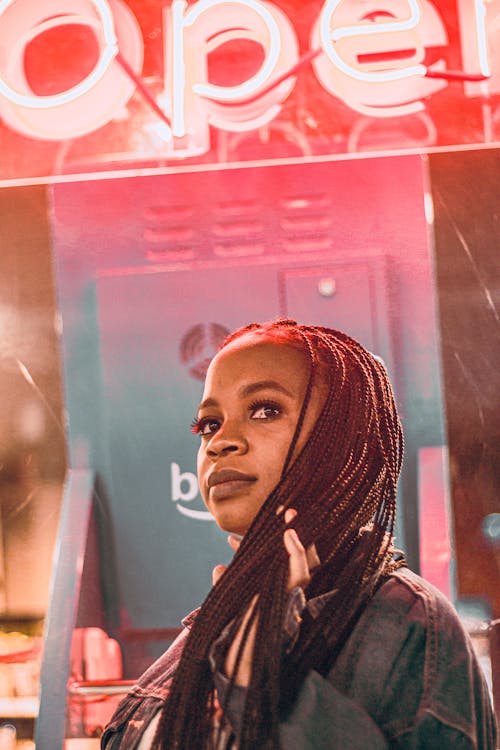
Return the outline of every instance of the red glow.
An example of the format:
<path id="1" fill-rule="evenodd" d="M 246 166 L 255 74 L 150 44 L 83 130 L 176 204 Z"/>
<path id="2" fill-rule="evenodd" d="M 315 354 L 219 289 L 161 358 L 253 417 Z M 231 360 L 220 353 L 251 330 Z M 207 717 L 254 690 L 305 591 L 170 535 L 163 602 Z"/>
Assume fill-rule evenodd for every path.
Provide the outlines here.
<path id="1" fill-rule="evenodd" d="M 247 39 L 239 39 L 225 42 L 209 53 L 207 57 L 208 73 L 208 80 L 213 84 L 227 87 L 239 85 L 256 74 L 261 67 L 265 57 L 264 50 L 260 43 Z"/>
<path id="2" fill-rule="evenodd" d="M 421 573 L 424 577 L 448 596 L 451 596 L 450 577 L 451 544 L 449 516 L 449 483 L 447 469 L 448 454 L 446 448 L 440 446 L 419 448 L 419 498 L 420 520 L 419 524 Z"/>
<path id="3" fill-rule="evenodd" d="M 198 16 L 199 0 L 184 4 L 177 0 L 149 9 L 139 0 L 67 0 L 66 15 L 51 14 L 59 0 L 18 0 L 2 4 L 0 25 L 4 55 L 0 64 L 0 114 L 3 144 L 1 177 L 5 179 L 46 174 L 124 169 L 133 160 L 161 160 L 176 169 L 186 158 L 207 163 L 282 159 L 401 149 L 426 149 L 495 142 L 499 139 L 498 100 L 498 26 L 499 0 L 411 0 L 419 10 L 421 20 L 408 32 L 383 31 L 409 3 L 384 0 L 372 12 L 367 5 L 358 19 L 358 0 L 343 0 L 336 5 L 342 17 L 332 19 L 332 31 L 353 30 L 335 42 L 336 55 L 330 55 L 323 39 L 313 35 L 324 1 L 300 4 L 294 0 L 213 0 Z M 168 11 L 176 5 L 180 13 L 174 25 Z M 100 9 L 108 9 L 112 19 L 107 26 Z M 265 8 L 275 20 L 267 22 L 259 14 Z M 113 28 L 116 33 L 117 53 L 112 52 Z M 485 60 L 489 60 L 491 76 L 484 75 Z M 266 67 L 278 49 L 276 64 Z M 37 145 L 36 139 L 54 142 Z M 376 79 L 387 74 L 394 79 Z M 68 147 L 59 148 L 66 138 Z"/>
<path id="4" fill-rule="evenodd" d="M 34 94 L 41 96 L 48 96 L 61 93 L 75 86 L 87 77 L 95 67 L 99 57 L 99 45 L 95 35 L 88 25 L 78 24 L 67 24 L 47 30 L 39 34 L 26 45 L 24 59 L 24 68 L 27 81 Z"/>

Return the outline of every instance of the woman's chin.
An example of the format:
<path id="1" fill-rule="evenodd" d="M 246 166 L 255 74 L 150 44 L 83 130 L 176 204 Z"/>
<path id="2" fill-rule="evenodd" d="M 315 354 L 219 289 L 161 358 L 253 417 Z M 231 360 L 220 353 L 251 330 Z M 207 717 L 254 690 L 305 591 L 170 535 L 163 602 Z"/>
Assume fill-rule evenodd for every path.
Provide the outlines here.
<path id="1" fill-rule="evenodd" d="M 214 514 L 212 509 L 211 511 L 217 524 L 222 531 L 239 536 L 244 536 L 249 527 L 251 522 L 245 523 L 241 517 L 235 518 L 230 513 L 224 514 Z"/>

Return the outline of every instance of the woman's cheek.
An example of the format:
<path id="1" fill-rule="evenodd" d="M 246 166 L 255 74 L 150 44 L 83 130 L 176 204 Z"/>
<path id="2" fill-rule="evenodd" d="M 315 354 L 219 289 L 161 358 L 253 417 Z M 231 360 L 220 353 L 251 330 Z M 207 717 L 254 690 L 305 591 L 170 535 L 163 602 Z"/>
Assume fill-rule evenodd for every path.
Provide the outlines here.
<path id="1" fill-rule="evenodd" d="M 200 493 L 205 503 L 206 503 L 208 499 L 205 493 L 205 486 L 204 477 L 207 470 L 207 461 L 208 461 L 203 443 L 201 443 L 198 450 L 197 459 L 197 474 L 198 482 Z"/>

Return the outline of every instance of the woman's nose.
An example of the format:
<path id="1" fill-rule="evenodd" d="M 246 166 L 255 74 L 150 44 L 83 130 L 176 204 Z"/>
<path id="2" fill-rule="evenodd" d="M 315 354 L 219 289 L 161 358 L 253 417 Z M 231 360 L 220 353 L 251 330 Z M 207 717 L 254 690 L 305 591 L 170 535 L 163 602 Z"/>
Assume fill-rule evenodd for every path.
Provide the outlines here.
<path id="1" fill-rule="evenodd" d="M 207 447 L 207 454 L 211 457 L 218 457 L 224 454 L 233 454 L 246 453 L 248 446 L 246 439 L 237 431 L 224 426 L 218 430 L 210 441 Z"/>

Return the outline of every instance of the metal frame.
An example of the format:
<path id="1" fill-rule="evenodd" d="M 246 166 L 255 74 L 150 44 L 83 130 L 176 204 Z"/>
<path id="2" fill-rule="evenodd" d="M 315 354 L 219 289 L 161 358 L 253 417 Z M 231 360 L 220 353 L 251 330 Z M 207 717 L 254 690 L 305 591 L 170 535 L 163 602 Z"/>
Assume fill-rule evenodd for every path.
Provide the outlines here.
<path id="1" fill-rule="evenodd" d="M 50 603 L 45 624 L 43 658 L 41 672 L 40 710 L 35 731 L 35 745 L 38 750 L 62 750 L 64 742 L 66 718 L 65 711 L 70 664 L 72 635 L 77 615 L 83 566 L 93 502 L 95 477 L 91 470 L 69 470 L 64 491 L 60 522 L 54 557 L 50 596 Z"/>

